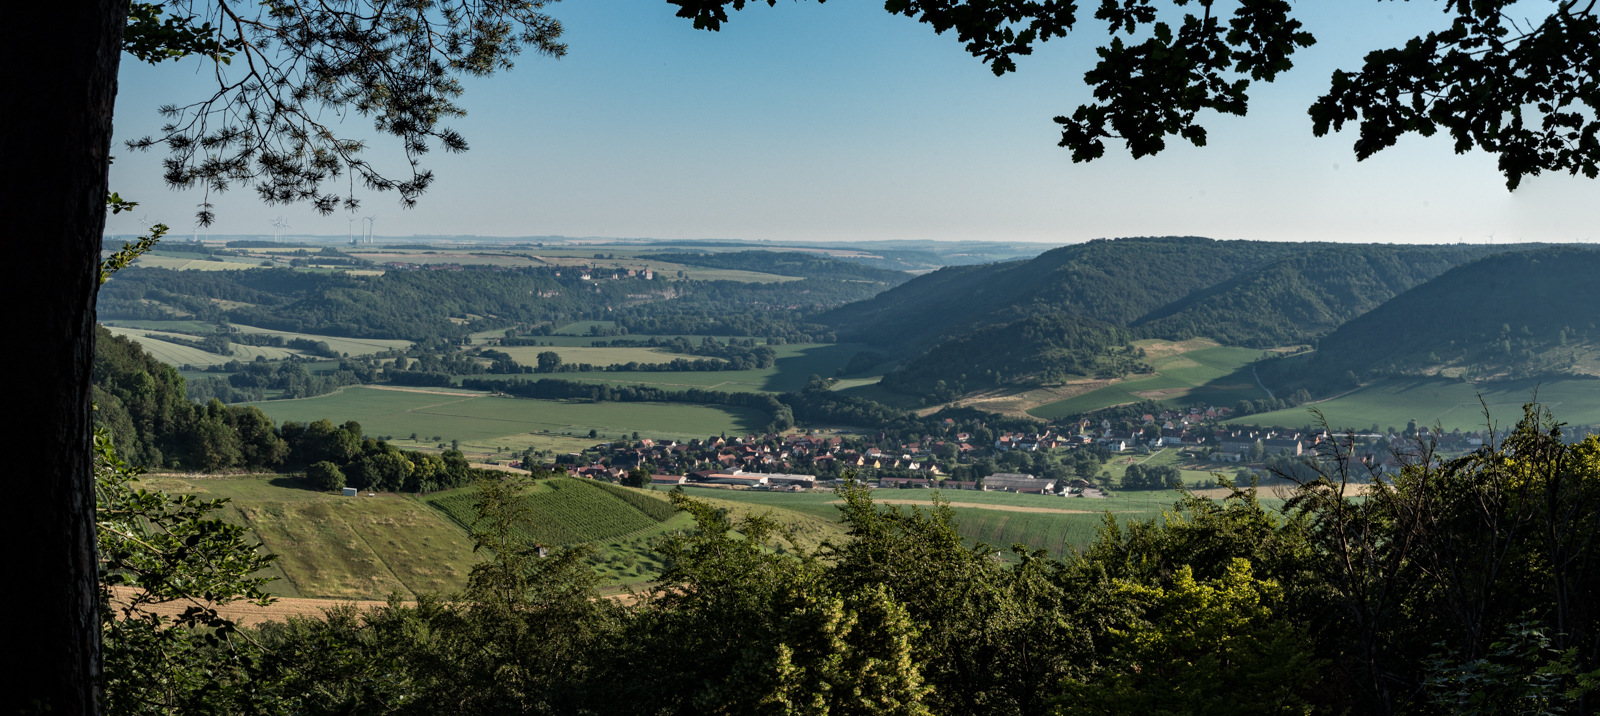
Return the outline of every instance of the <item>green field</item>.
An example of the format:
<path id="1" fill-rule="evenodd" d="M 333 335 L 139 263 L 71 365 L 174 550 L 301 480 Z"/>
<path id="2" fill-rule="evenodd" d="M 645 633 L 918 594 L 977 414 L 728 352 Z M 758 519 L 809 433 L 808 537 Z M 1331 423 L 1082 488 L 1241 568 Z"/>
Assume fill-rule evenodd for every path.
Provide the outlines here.
<path id="1" fill-rule="evenodd" d="M 1557 420 L 1574 425 L 1600 425 L 1600 380 L 1568 379 L 1541 382 L 1533 380 L 1477 385 L 1449 380 L 1417 379 L 1389 379 L 1328 401 L 1285 410 L 1247 416 L 1235 422 L 1269 425 L 1305 425 L 1315 420 L 1310 411 L 1313 407 L 1323 412 L 1333 427 L 1365 430 L 1376 424 L 1381 428 L 1404 428 L 1411 418 L 1430 428 L 1440 422 L 1446 430 L 1477 430 L 1486 427 L 1479 396 L 1488 404 L 1493 421 L 1500 427 L 1510 426 L 1521 417 L 1521 405 L 1532 400 L 1536 390 L 1539 401 L 1551 409 Z"/>
<path id="2" fill-rule="evenodd" d="M 347 353 L 352 356 L 371 354 L 394 349 L 406 349 L 413 345 L 411 341 L 395 339 L 353 338 L 286 332 L 237 324 L 232 325 L 242 333 L 280 335 L 287 340 L 297 338 L 326 342 L 330 348 L 341 353 Z"/>
<path id="3" fill-rule="evenodd" d="M 640 498 L 653 504 L 642 504 L 637 500 L 624 498 L 589 480 L 557 478 L 538 482 L 523 498 L 531 519 L 515 528 L 520 539 L 550 546 L 565 546 L 616 539 L 650 529 L 672 517 L 673 512 L 667 502 L 640 494 Z M 473 490 L 461 490 L 423 498 L 465 529 L 470 529 L 476 519 L 474 507 L 476 496 Z"/>
<path id="4" fill-rule="evenodd" d="M 293 477 L 194 480 L 151 476 L 141 481 L 148 487 L 172 493 L 197 494 L 203 498 L 230 498 L 223 518 L 248 527 L 263 546 L 280 557 L 268 575 L 280 577 L 268 589 L 279 596 L 354 599 L 383 599 L 395 592 L 408 599 L 420 593 L 456 591 L 464 587 L 467 574 L 477 558 L 464 531 L 427 506 L 397 495 L 349 498 L 305 489 Z"/>
<path id="5" fill-rule="evenodd" d="M 539 432 L 587 434 L 591 429 L 610 437 L 638 432 L 648 437 L 685 439 L 723 433 L 744 434 L 759 431 L 771 418 L 759 411 L 739 407 L 648 403 L 587 403 L 517 399 L 460 391 L 420 392 L 434 389 L 397 390 L 355 386 L 333 394 L 306 399 L 265 401 L 254 404 L 278 422 L 289 420 L 305 422 L 325 418 L 341 423 L 347 420 L 357 420 L 368 435 L 408 436 L 412 433 L 466 441 Z"/>
<path id="6" fill-rule="evenodd" d="M 1261 355 L 1261 350 L 1214 346 L 1153 360 L 1154 376 L 1120 382 L 1066 399 L 1036 407 L 1026 412 L 1037 417 L 1054 419 L 1108 407 L 1149 399 L 1170 407 L 1179 407 L 1200 403 L 1229 407 L 1241 400 L 1269 397 L 1257 386 L 1248 364 Z"/>
<path id="7" fill-rule="evenodd" d="M 196 340 L 194 336 L 139 329 L 107 326 L 107 330 L 114 335 L 129 337 L 139 343 L 147 353 L 159 360 L 173 366 L 191 365 L 198 366 L 221 365 L 233 360 L 252 362 L 256 356 L 264 356 L 269 360 L 279 360 L 294 355 L 300 355 L 298 351 L 282 348 L 234 344 L 231 355 L 223 356 L 198 349 L 148 337 L 152 335 L 166 335 L 185 340 Z"/>
<path id="8" fill-rule="evenodd" d="M 1080 548 L 1093 539 L 1108 509 L 1120 519 L 1148 519 L 1158 517 L 1178 499 L 1177 493 L 1170 491 L 1117 492 L 1111 499 L 1069 498 L 996 492 L 942 491 L 942 495 L 952 503 L 966 503 L 954 508 L 960 534 L 970 543 L 982 542 L 1005 551 L 1018 542 L 1035 549 L 1044 548 L 1056 555 L 1063 554 L 1069 546 Z M 838 522 L 837 496 L 824 492 L 798 493 L 692 490 L 688 494 L 698 498 L 703 493 L 728 501 L 788 510 L 829 522 Z M 933 492 L 928 490 L 873 490 L 872 497 L 879 502 L 912 500 L 931 506 Z M 1061 510 L 1032 512 L 992 509 L 972 505 L 988 505 Z"/>
<path id="9" fill-rule="evenodd" d="M 494 349 L 509 355 L 521 365 L 537 366 L 537 354 L 551 350 L 559 355 L 564 363 L 572 364 L 585 363 L 600 366 L 633 362 L 644 363 L 666 363 L 676 358 L 693 359 L 697 357 L 673 353 L 653 348 L 629 347 L 607 347 L 603 348 L 558 346 L 552 347 L 514 346 Z"/>
<path id="10" fill-rule="evenodd" d="M 496 379 L 553 377 L 568 380 L 615 385 L 635 384 L 655 386 L 668 390 L 683 390 L 698 388 L 732 392 L 788 392 L 801 390 L 812 375 L 830 376 L 841 366 L 845 365 L 862 346 L 852 344 L 793 344 L 773 347 L 777 357 L 772 368 L 739 371 L 623 372 L 562 373 L 553 376 L 531 375 L 509 376 L 459 376 L 463 378 Z M 605 348 L 600 349 L 590 348 L 591 351 L 625 350 Z M 542 349 L 533 347 L 534 354 Z M 670 357 L 675 354 L 658 354 Z"/>

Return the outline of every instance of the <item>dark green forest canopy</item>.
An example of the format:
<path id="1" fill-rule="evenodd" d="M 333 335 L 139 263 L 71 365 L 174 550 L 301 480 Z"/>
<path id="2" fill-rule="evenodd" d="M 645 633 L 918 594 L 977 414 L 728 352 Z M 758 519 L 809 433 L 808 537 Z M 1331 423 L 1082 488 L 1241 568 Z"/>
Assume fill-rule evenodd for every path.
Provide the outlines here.
<path id="1" fill-rule="evenodd" d="M 1134 339 L 1182 340 L 1204 336 L 1228 345 L 1267 347 L 1311 343 L 1345 322 L 1458 265 L 1506 248 L 1462 245 L 1412 246 L 1210 240 L 1190 237 L 1103 240 L 1055 249 L 1029 261 L 941 269 L 865 300 L 828 311 L 817 318 L 835 327 L 840 339 L 871 344 L 903 359 L 904 368 L 884 379 L 885 387 L 911 393 L 934 390 L 941 380 L 947 388 L 990 386 L 993 374 L 1038 381 L 1057 380 L 1067 375 L 1114 377 L 1137 367 L 1112 352 L 1113 345 L 1096 339 L 1068 348 L 1029 341 L 1026 321 L 1060 314 L 1127 329 L 1117 348 Z"/>
<path id="2" fill-rule="evenodd" d="M 1384 376 L 1441 374 L 1470 379 L 1582 375 L 1600 340 L 1600 252 L 1586 247 L 1554 247 L 1495 254 L 1457 267 L 1348 322 L 1321 340 L 1316 353 L 1268 362 L 1261 367 L 1262 375 L 1279 385 L 1328 390 L 1354 385 Z"/>
<path id="3" fill-rule="evenodd" d="M 104 319 L 168 320 L 176 310 L 204 320 L 221 320 L 275 330 L 341 336 L 414 340 L 457 339 L 477 331 L 517 325 L 607 319 L 677 326 L 686 315 L 719 322 L 722 330 L 708 331 L 721 335 L 794 336 L 827 333 L 822 326 L 800 327 L 799 315 L 871 296 L 885 287 L 885 283 L 820 277 L 784 282 L 624 280 L 583 281 L 573 276 L 556 276 L 554 269 L 437 271 L 390 271 L 381 276 L 358 276 L 263 269 L 217 272 L 183 271 L 155 268 L 133 268 L 123 271 L 101 291 L 100 316 Z M 216 300 L 249 304 L 224 308 Z M 478 316 L 472 323 L 450 320 Z"/>

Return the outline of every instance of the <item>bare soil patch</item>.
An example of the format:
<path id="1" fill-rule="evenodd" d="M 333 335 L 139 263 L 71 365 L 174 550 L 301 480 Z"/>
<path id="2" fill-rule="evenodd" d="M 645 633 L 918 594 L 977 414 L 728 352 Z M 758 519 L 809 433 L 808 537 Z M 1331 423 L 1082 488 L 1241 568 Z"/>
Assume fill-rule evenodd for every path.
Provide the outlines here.
<path id="1" fill-rule="evenodd" d="M 1039 406 L 1060 401 L 1110 385 L 1117 381 L 1107 380 L 1083 380 L 1056 385 L 992 390 L 963 396 L 959 401 L 962 405 L 1011 416 L 1035 420 L 1040 420 L 1026 411 Z"/>
<path id="2" fill-rule="evenodd" d="M 1146 342 L 1140 341 L 1134 343 L 1144 349 L 1147 360 L 1154 359 L 1220 345 L 1216 342 L 1206 338 L 1195 338 L 1177 342 L 1157 340 Z"/>

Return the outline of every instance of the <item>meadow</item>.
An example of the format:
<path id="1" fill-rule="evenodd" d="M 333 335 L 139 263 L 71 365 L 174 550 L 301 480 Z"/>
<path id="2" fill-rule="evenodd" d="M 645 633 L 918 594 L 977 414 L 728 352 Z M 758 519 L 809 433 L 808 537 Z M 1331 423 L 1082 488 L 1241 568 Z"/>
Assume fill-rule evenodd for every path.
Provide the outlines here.
<path id="1" fill-rule="evenodd" d="M 572 364 L 585 363 L 602 366 L 632 362 L 645 363 L 665 363 L 677 358 L 693 359 L 697 357 L 672 353 L 652 348 L 628 347 L 606 347 L 602 348 L 565 346 L 542 347 L 528 346 L 514 346 L 494 349 L 509 355 L 520 364 L 531 366 L 537 365 L 537 355 L 548 350 L 557 353 L 564 363 Z"/>
<path id="2" fill-rule="evenodd" d="M 221 365 L 233 360 L 252 362 L 256 356 L 263 356 L 270 360 L 278 360 L 300 353 L 294 350 L 267 346 L 253 346 L 236 344 L 232 346 L 232 355 L 225 356 L 151 337 L 164 335 L 184 340 L 198 340 L 193 336 L 142 329 L 106 326 L 113 335 L 128 337 L 138 342 L 145 351 L 158 360 L 173 366 L 191 365 L 202 366 Z"/>
<path id="3" fill-rule="evenodd" d="M 1600 380 L 1589 379 L 1529 380 L 1478 385 L 1450 380 L 1432 379 L 1388 379 L 1333 399 L 1290 409 L 1247 416 L 1235 422 L 1269 425 L 1305 425 L 1315 421 L 1310 409 L 1320 410 L 1333 427 L 1366 430 L 1376 424 L 1381 429 L 1404 428 L 1409 420 L 1416 419 L 1420 425 L 1432 427 L 1438 422 L 1446 430 L 1476 431 L 1487 427 L 1479 397 L 1487 404 L 1492 421 L 1499 427 L 1508 427 L 1521 417 L 1522 405 L 1537 397 L 1562 422 L 1577 425 L 1600 425 Z"/>
<path id="4" fill-rule="evenodd" d="M 611 486 L 576 478 L 557 478 L 539 481 L 524 495 L 523 502 L 530 519 L 517 525 L 515 531 L 519 539 L 548 546 L 569 546 L 591 542 L 612 540 L 649 529 L 671 518 L 673 512 L 666 502 L 641 496 L 652 504 L 664 506 L 664 510 L 625 499 L 604 488 Z M 474 505 L 477 498 L 475 490 L 456 490 L 422 498 L 429 504 L 442 512 L 464 529 L 470 530 L 476 521 Z M 640 506 L 652 511 L 648 515 Z"/>
<path id="5" fill-rule="evenodd" d="M 195 494 L 204 499 L 229 498 L 223 518 L 248 528 L 265 549 L 280 556 L 267 575 L 280 578 L 267 588 L 277 596 L 350 599 L 384 599 L 393 593 L 409 599 L 420 593 L 457 591 L 465 586 L 466 576 L 478 559 L 465 532 L 434 510 L 409 498 L 390 494 L 350 498 L 306 489 L 297 478 L 283 476 L 230 479 L 189 479 L 167 476 L 147 476 L 141 481 L 146 487 L 173 493 Z"/>
<path id="6" fill-rule="evenodd" d="M 325 418 L 338 422 L 357 420 L 368 435 L 439 436 L 444 440 L 478 440 L 532 433 L 587 435 L 591 429 L 603 436 L 620 436 L 638 432 L 647 437 L 685 439 L 723 433 L 748 435 L 766 425 L 770 418 L 759 411 L 740 407 L 649 403 L 592 403 L 519 399 L 470 392 L 427 389 L 386 389 L 355 385 L 333 394 L 306 399 L 265 401 L 254 404 L 279 423 L 286 420 L 307 421 Z"/>
<path id="7" fill-rule="evenodd" d="M 1253 400 L 1269 397 L 1255 382 L 1249 364 L 1261 355 L 1260 350 L 1219 346 L 1210 346 L 1152 359 L 1151 364 L 1155 372 L 1152 376 L 1119 382 L 1069 398 L 1032 408 L 1027 413 L 1041 418 L 1056 419 L 1103 408 L 1150 399 L 1169 407 L 1180 407 L 1202 403 L 1230 408 L 1240 400 Z"/>
<path id="8" fill-rule="evenodd" d="M 469 377 L 491 380 L 495 379 L 555 377 L 560 379 L 618 386 L 630 384 L 655 386 L 668 390 L 684 390 L 695 388 L 732 392 L 791 392 L 803 389 L 812 375 L 830 376 L 863 347 L 853 344 L 792 344 L 772 347 L 777 355 L 772 368 L 737 371 L 634 372 L 562 373 L 553 376 L 535 375 L 504 376 L 486 375 Z M 634 349 L 590 348 L 591 351 L 632 350 L 650 350 Z M 530 347 L 535 355 L 541 350 L 562 350 L 566 349 Z M 656 356 L 692 358 L 663 353 Z"/>
<path id="9" fill-rule="evenodd" d="M 970 544 L 985 543 L 1003 551 L 1002 558 L 1009 558 L 1009 547 L 1018 543 L 1033 549 L 1047 549 L 1054 555 L 1062 555 L 1070 548 L 1081 549 L 1094 539 L 1108 511 L 1120 520 L 1158 518 L 1178 500 L 1178 492 L 1167 490 L 1117 492 L 1109 499 L 1072 498 L 996 492 L 938 490 L 953 505 L 960 535 Z M 742 491 L 689 490 L 690 496 L 700 499 L 704 493 L 723 501 L 787 510 L 837 525 L 839 498 L 830 492 L 788 493 Z M 873 490 L 872 498 L 886 509 L 893 505 L 905 508 L 933 505 L 933 490 Z"/>

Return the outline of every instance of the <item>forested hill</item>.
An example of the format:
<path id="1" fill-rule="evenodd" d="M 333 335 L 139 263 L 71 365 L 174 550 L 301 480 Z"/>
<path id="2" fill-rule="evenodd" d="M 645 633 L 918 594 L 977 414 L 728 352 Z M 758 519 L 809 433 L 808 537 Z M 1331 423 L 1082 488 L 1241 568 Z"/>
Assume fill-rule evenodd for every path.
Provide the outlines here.
<path id="1" fill-rule="evenodd" d="M 1262 377 L 1283 386 L 1304 386 L 1325 392 L 1391 375 L 1440 375 L 1473 380 L 1585 374 L 1600 375 L 1600 280 L 1600 251 L 1577 247 L 1557 247 L 1495 254 L 1452 269 L 1345 323 L 1321 341 L 1317 352 L 1299 358 L 1271 361 L 1261 366 Z"/>
<path id="2" fill-rule="evenodd" d="M 662 322 L 678 328 L 688 320 L 705 333 L 788 337 L 825 335 L 826 327 L 803 322 L 802 315 L 870 297 L 890 285 L 882 281 L 813 277 L 797 281 L 750 283 L 734 281 L 670 280 L 665 276 L 582 279 L 576 271 L 559 272 L 559 267 L 479 270 L 392 270 L 379 277 L 300 272 L 282 268 L 205 272 L 133 267 L 120 272 L 100 293 L 100 318 L 111 320 L 163 320 L 179 317 L 244 324 L 274 330 L 338 336 L 451 342 L 476 331 L 588 320 L 614 320 L 624 324 Z M 877 271 L 845 264 L 848 269 Z"/>
<path id="3" fill-rule="evenodd" d="M 1131 331 L 1088 318 L 1059 313 L 1039 313 L 1011 323 L 987 326 L 965 335 L 945 342 L 885 376 L 882 385 L 899 393 L 925 395 L 938 402 L 947 401 L 967 392 L 995 387 L 1019 376 L 1033 375 L 1044 381 L 1057 381 L 1072 375 L 1098 375 L 1109 377 L 1148 369 L 1131 343 Z"/>
<path id="4" fill-rule="evenodd" d="M 1010 323 L 1036 311 L 1053 311 L 1083 316 L 1118 325 L 1128 325 L 1147 314 L 1250 269 L 1323 244 L 1211 240 L 1194 236 L 1100 240 L 1055 249 L 1028 261 L 941 269 L 859 303 L 847 305 L 822 315 L 819 319 L 835 327 L 842 340 L 856 340 L 904 350 L 926 349 L 942 339 L 960 335 L 986 324 Z"/>
<path id="5" fill-rule="evenodd" d="M 1140 336 L 1176 340 L 1205 336 L 1229 345 L 1267 347 L 1308 341 L 1327 332 L 1455 266 L 1504 249 L 1457 245 L 1432 247 L 1370 246 L 1336 246 L 1309 250 L 1257 267 L 1143 316 L 1131 324 Z"/>
<path id="6" fill-rule="evenodd" d="M 666 254 L 638 255 L 639 260 L 668 262 L 692 266 L 751 271 L 786 276 L 871 281 L 897 286 L 911 279 L 912 274 L 837 259 L 818 253 L 763 251 L 765 250 L 716 253 L 677 252 Z"/>

